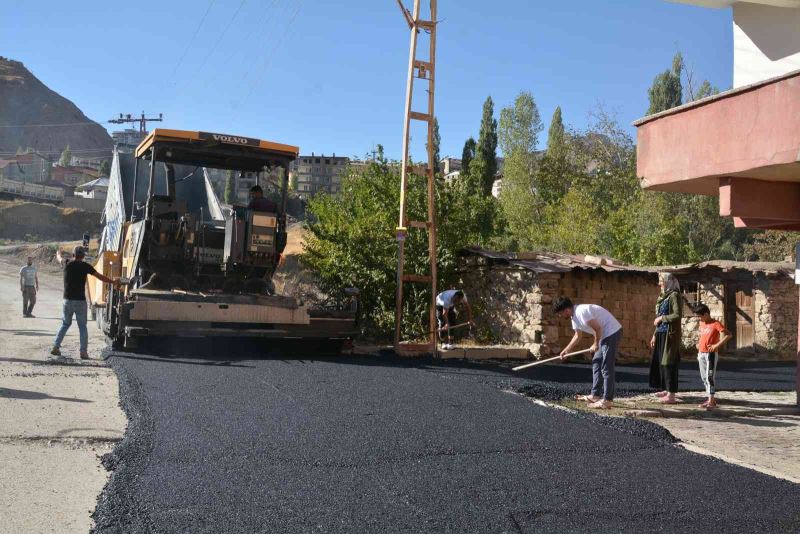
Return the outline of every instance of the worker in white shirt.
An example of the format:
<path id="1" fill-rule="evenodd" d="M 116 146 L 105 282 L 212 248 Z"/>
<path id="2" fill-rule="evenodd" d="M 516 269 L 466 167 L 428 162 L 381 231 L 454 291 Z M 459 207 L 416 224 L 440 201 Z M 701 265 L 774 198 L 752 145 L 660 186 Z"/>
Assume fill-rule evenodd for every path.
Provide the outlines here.
<path id="1" fill-rule="evenodd" d="M 443 347 L 445 350 L 451 348 L 451 333 L 450 329 L 455 326 L 457 313 L 456 308 L 465 308 L 467 315 L 467 324 L 471 326 L 474 324 L 471 306 L 466 296 L 462 290 L 450 289 L 437 294 L 435 307 L 437 320 L 437 325 L 440 333 L 446 330 L 447 334 L 447 342 Z"/>
<path id="2" fill-rule="evenodd" d="M 588 402 L 590 408 L 599 409 L 606 409 L 611 407 L 615 391 L 615 361 L 617 356 L 622 335 L 622 326 L 610 312 L 601 306 L 590 304 L 574 305 L 568 297 L 558 297 L 553 303 L 553 310 L 555 314 L 571 321 L 572 327 L 575 333 L 571 340 L 561 353 L 562 360 L 576 347 L 582 334 L 587 334 L 593 337 L 593 343 L 590 350 L 593 354 L 592 361 L 593 381 L 590 395 L 579 395 L 577 399 Z"/>
<path id="3" fill-rule="evenodd" d="M 36 302 L 36 297 L 39 287 L 37 268 L 33 264 L 33 257 L 29 256 L 27 259 L 27 264 L 21 268 L 19 273 L 20 277 L 20 287 L 22 295 L 23 305 L 23 317 L 33 317 L 32 311 Z"/>

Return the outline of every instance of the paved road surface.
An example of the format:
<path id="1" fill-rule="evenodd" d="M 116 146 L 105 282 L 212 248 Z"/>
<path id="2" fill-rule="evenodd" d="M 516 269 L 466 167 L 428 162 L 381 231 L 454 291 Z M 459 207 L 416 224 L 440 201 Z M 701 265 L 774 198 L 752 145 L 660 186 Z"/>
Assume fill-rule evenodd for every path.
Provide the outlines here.
<path id="1" fill-rule="evenodd" d="M 126 439 L 107 463 L 116 468 L 95 512 L 99 532 L 622 532 L 682 531 L 790 532 L 800 530 L 800 486 L 682 450 L 671 444 L 663 430 L 647 423 L 580 416 L 538 405 L 503 388 L 524 386 L 526 378 L 511 378 L 504 370 L 450 363 L 440 366 L 374 359 L 316 359 L 297 351 L 264 359 L 231 360 L 167 358 L 119 353 L 109 360 L 120 376 L 122 401 L 131 421 Z"/>

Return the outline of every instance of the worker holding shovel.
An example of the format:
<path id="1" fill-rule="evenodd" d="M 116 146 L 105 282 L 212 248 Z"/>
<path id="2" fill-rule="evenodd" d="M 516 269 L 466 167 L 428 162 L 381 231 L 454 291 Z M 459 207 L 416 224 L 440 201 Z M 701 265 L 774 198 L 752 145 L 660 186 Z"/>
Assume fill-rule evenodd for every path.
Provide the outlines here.
<path id="1" fill-rule="evenodd" d="M 467 322 L 465 325 L 473 326 L 473 321 L 472 310 L 467 298 L 462 290 L 450 289 L 437 294 L 435 307 L 437 320 L 437 325 L 440 335 L 444 332 L 446 332 L 448 342 L 442 348 L 447 349 L 451 348 L 451 328 L 464 325 L 455 325 L 456 319 L 456 309 L 462 307 L 466 309 L 467 315 Z"/>
<path id="2" fill-rule="evenodd" d="M 566 319 L 570 319 L 575 334 L 569 343 L 560 354 L 561 358 L 565 359 L 578 343 L 583 332 L 594 337 L 590 352 L 594 353 L 592 360 L 593 381 L 590 395 L 581 395 L 577 399 L 589 402 L 589 407 L 595 409 L 606 409 L 610 407 L 614 397 L 615 389 L 615 362 L 622 334 L 622 327 L 613 315 L 601 306 L 590 304 L 573 305 L 570 299 L 565 297 L 559 297 L 553 303 L 553 309 L 556 314 Z"/>

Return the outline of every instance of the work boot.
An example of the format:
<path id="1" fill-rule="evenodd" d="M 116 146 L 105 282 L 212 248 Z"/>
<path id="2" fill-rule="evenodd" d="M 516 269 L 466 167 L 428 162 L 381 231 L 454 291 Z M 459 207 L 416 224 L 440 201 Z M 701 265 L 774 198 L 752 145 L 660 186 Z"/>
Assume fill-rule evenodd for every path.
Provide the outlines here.
<path id="1" fill-rule="evenodd" d="M 59 348 L 54 346 L 50 352 L 51 355 L 56 356 L 61 356 L 61 352 Z"/>
<path id="2" fill-rule="evenodd" d="M 88 360 L 89 358 L 88 352 L 86 351 L 81 351 L 80 354 L 80 359 L 83 360 Z"/>

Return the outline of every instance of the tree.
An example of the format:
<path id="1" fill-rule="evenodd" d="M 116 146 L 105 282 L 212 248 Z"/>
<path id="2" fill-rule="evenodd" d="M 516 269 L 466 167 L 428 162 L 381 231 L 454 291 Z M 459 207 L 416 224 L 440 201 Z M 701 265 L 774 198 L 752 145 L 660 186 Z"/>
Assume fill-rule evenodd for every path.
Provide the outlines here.
<path id="1" fill-rule="evenodd" d="M 434 117 L 432 129 L 433 129 L 433 152 L 434 172 L 434 176 L 439 177 L 441 173 L 439 172 L 440 152 L 440 147 L 441 139 L 439 131 L 439 127 L 438 118 Z M 426 141 L 426 151 L 429 147 Z"/>
<path id="2" fill-rule="evenodd" d="M 72 156 L 71 154 L 70 145 L 68 144 L 61 154 L 59 162 L 59 166 L 65 167 L 70 165 Z"/>
<path id="3" fill-rule="evenodd" d="M 235 182 L 234 170 L 228 170 L 226 176 L 225 184 L 224 193 L 223 197 L 226 204 L 232 204 L 236 201 Z"/>
<path id="4" fill-rule="evenodd" d="M 99 171 L 102 176 L 109 176 L 110 174 L 110 165 L 108 161 L 109 160 L 103 160 L 100 166 Z"/>
<path id="5" fill-rule="evenodd" d="M 318 195 L 308 202 L 308 230 L 302 262 L 318 275 L 320 289 L 328 295 L 338 295 L 343 288 L 353 286 L 361 289 L 361 302 L 364 311 L 362 327 L 369 336 L 389 337 L 394 329 L 395 286 L 397 246 L 394 236 L 399 206 L 399 167 L 386 160 L 381 147 L 378 157 L 358 174 L 348 171 L 342 176 L 342 195 Z M 438 268 L 440 288 L 457 282 L 458 251 L 465 246 L 486 244 L 495 230 L 484 223 L 494 219 L 494 200 L 468 194 L 464 184 L 457 183 L 437 188 L 438 252 Z M 405 291 L 403 337 L 422 334 L 427 328 L 426 314 L 430 300 L 429 286 L 410 284 Z M 422 274 L 428 272 L 427 251 L 427 232 L 410 229 L 405 244 L 406 272 Z M 406 200 L 409 220 L 422 220 L 426 218 L 426 177 L 410 174 Z"/>
<path id="6" fill-rule="evenodd" d="M 566 150 L 565 129 L 562 118 L 562 112 L 559 105 L 555 110 L 551 120 L 550 126 L 548 131 L 547 154 L 552 157 L 563 157 Z"/>
<path id="7" fill-rule="evenodd" d="M 649 99 L 649 107 L 647 113 L 649 115 L 661 112 L 678 106 L 682 104 L 683 92 L 681 80 L 681 74 L 683 67 L 683 59 L 681 53 L 677 52 L 673 59 L 672 69 L 664 71 L 656 76 L 651 87 L 648 91 Z"/>
<path id="8" fill-rule="evenodd" d="M 293 192 L 297 192 L 298 182 L 297 174 L 293 172 L 291 172 L 289 176 L 289 181 L 288 188 L 289 186 L 289 191 Z"/>
<path id="9" fill-rule="evenodd" d="M 751 243 L 745 244 L 744 249 L 748 260 L 759 261 L 784 261 L 788 258 L 795 259 L 795 246 L 800 240 L 800 233 L 772 230 L 768 230 L 754 236 Z"/>
<path id="10" fill-rule="evenodd" d="M 535 153 L 538 142 L 538 136 L 543 127 L 538 108 L 530 92 L 522 92 L 516 97 L 513 106 L 505 108 L 501 111 L 498 133 L 499 143 L 505 158 L 502 189 L 499 200 L 511 234 L 522 238 L 526 236 L 536 209 L 536 194 L 534 181 Z"/>
<path id="11" fill-rule="evenodd" d="M 469 176 L 475 187 L 485 196 L 491 196 L 492 188 L 497 170 L 497 146 L 498 142 L 497 127 L 497 122 L 494 118 L 494 105 L 490 95 L 484 103 L 481 124 L 474 158 L 470 163 Z"/>
<path id="12" fill-rule="evenodd" d="M 471 161 L 474 159 L 476 150 L 476 143 L 473 137 L 470 137 L 465 143 L 462 151 L 461 162 L 461 171 L 464 175 L 468 172 Z"/>

